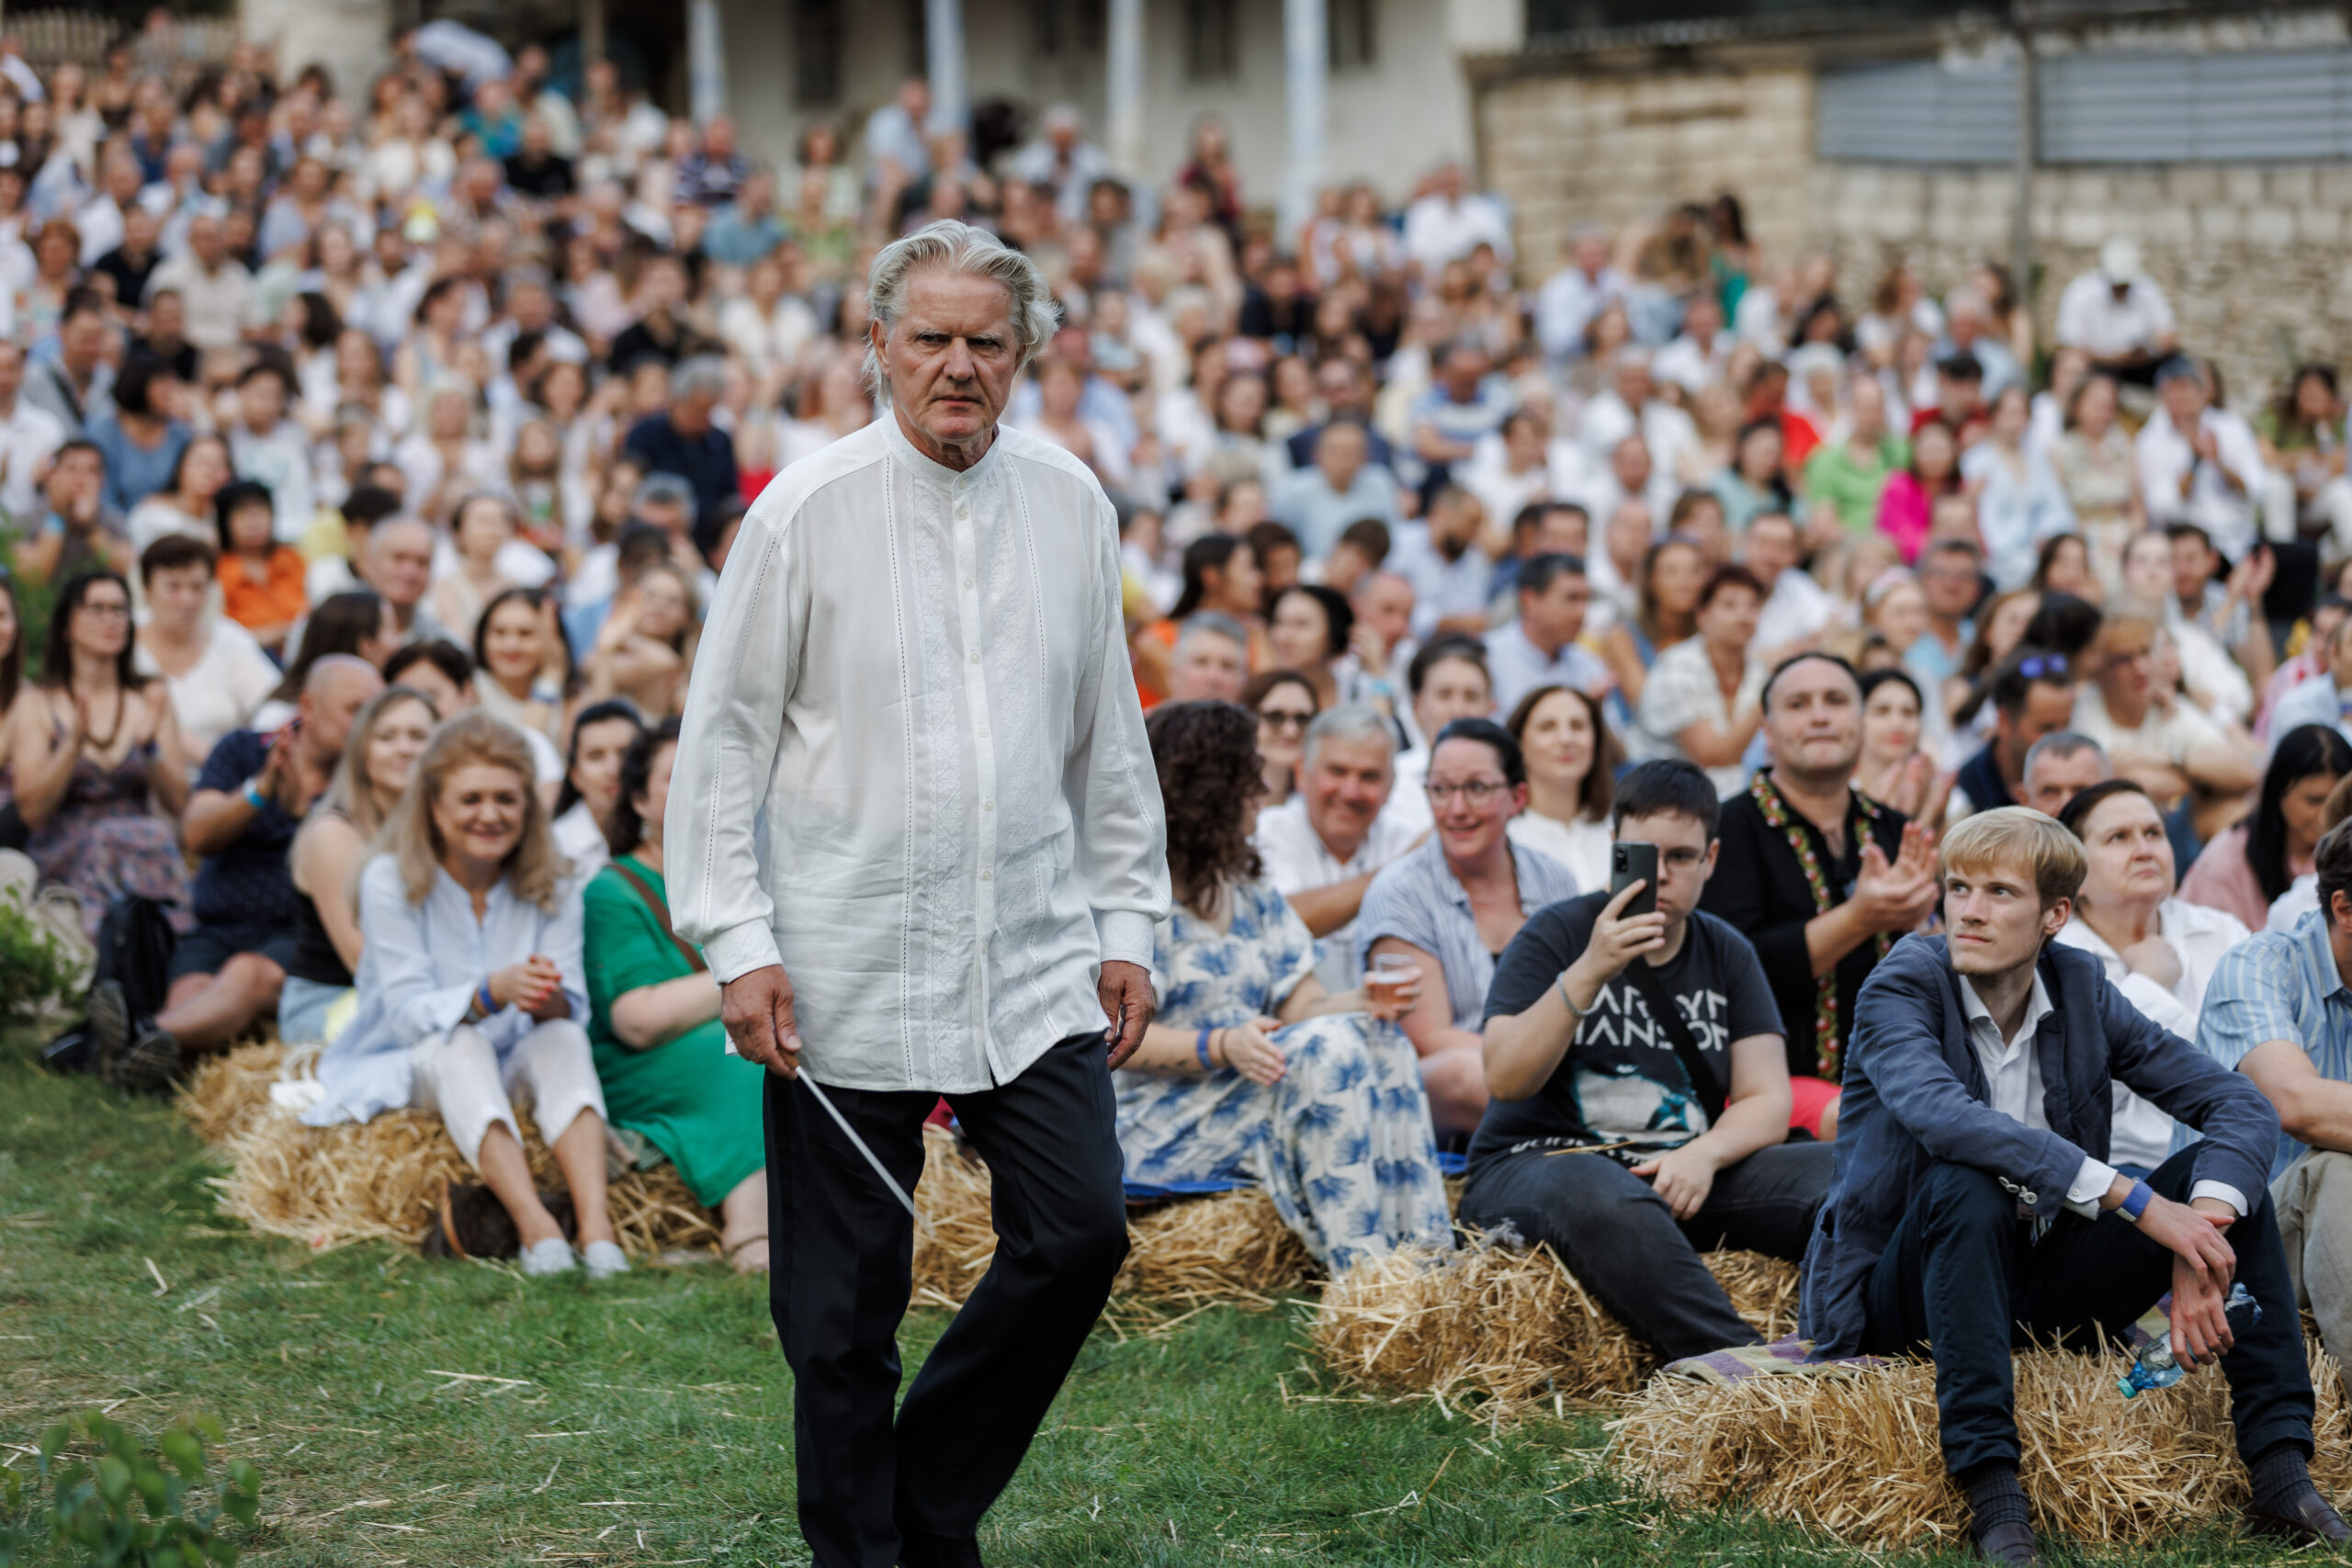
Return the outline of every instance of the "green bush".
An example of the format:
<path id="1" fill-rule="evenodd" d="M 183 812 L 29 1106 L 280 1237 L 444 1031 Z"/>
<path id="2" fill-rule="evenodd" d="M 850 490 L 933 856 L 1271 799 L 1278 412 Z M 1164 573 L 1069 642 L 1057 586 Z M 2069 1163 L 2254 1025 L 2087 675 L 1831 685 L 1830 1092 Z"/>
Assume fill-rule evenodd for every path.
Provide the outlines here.
<path id="1" fill-rule="evenodd" d="M 206 1476 L 204 1440 L 220 1441 L 220 1426 L 209 1418 L 173 1427 L 153 1441 L 160 1457 L 120 1425 L 94 1411 L 51 1428 L 40 1441 L 30 1511 L 40 1512 L 40 1487 L 52 1488 L 45 1532 L 28 1514 L 27 1480 L 13 1471 L 0 1471 L 6 1488 L 0 1498 L 9 1517 L 26 1521 L 16 1529 L 0 1529 L 0 1568 L 6 1568 L 42 1533 L 61 1549 L 80 1549 L 92 1568 L 200 1568 L 207 1563 L 233 1565 L 239 1550 L 220 1535 L 227 1519 L 251 1528 L 258 1515 L 259 1474 L 249 1462 L 232 1459 L 210 1505 L 192 1507 L 192 1495 L 213 1490 Z M 100 1450 L 94 1462 L 66 1451 L 78 1439 Z"/>
<path id="2" fill-rule="evenodd" d="M 49 1006 L 69 1000 L 84 978 L 75 957 L 65 951 L 54 935 L 12 897 L 0 897 L 0 1025 L 35 1022 Z"/>

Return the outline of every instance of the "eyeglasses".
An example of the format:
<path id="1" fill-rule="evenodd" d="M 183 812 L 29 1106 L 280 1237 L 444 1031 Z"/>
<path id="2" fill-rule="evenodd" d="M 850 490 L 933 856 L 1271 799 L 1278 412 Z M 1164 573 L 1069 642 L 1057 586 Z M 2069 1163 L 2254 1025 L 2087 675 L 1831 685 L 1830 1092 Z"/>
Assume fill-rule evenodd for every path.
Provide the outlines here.
<path id="1" fill-rule="evenodd" d="M 1257 716 L 1260 725 L 1272 728 L 1303 732 L 1312 721 L 1312 715 L 1282 710 L 1265 709 L 1260 711 Z"/>
<path id="2" fill-rule="evenodd" d="M 85 601 L 76 608 L 82 613 L 105 618 L 128 618 L 130 614 L 130 606 L 126 604 L 108 602 Z"/>
<path id="3" fill-rule="evenodd" d="M 2027 679 L 2035 680 L 2050 677 L 2066 677 L 2069 673 L 2068 660 L 2064 655 L 2052 654 L 2030 657 L 2021 660 L 2018 666 L 2018 672 Z"/>
<path id="4" fill-rule="evenodd" d="M 1432 806 L 1442 807 L 1458 793 L 1473 807 L 1483 807 L 1498 795 L 1508 792 L 1510 786 L 1503 782 L 1480 780 L 1459 784 L 1427 784 L 1423 791 Z"/>

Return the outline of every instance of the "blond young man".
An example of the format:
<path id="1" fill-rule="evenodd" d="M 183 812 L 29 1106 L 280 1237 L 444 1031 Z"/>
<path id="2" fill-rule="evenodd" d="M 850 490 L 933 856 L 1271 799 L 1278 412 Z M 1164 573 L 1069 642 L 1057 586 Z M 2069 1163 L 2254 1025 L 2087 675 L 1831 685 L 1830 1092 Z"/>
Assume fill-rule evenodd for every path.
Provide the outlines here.
<path id="1" fill-rule="evenodd" d="M 1819 1358 L 1926 1351 L 1935 1359 L 1942 1455 L 1972 1502 L 1973 1546 L 1988 1562 L 2038 1562 L 2018 1467 L 2011 1351 L 2030 1337 L 2084 1344 L 2127 1328 L 2169 1288 L 2174 1350 L 2190 1365 L 2217 1356 L 2231 1388 L 2238 1447 L 2255 1482 L 2249 1522 L 2267 1532 L 2334 1544 L 2352 1534 L 2310 1481 L 2312 1393 L 2278 1222 L 2264 1185 L 2278 1142 L 2277 1116 L 2256 1089 L 2133 1010 L 2090 954 L 2053 943 L 2087 872 L 2081 843 L 2048 816 L 2014 806 L 1973 815 L 1944 839 L 1942 873 L 1949 937 L 1906 937 L 1874 971 L 1860 993 L 1845 1066 L 1837 1173 L 1804 1265 L 1800 1327 Z M 2111 1086 L 2119 1080 L 2204 1136 L 2140 1182 L 2109 1166 Z M 2265 1307 L 2259 1323 L 2233 1336 L 2222 1304 L 2234 1280 Z"/>

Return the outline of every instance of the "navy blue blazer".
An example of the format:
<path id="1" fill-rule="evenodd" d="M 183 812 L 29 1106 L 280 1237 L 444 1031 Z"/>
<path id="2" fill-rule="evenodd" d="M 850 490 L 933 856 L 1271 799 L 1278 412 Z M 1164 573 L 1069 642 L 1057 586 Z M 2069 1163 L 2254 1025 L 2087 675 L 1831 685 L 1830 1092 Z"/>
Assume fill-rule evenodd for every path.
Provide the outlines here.
<path id="1" fill-rule="evenodd" d="M 2278 1137 L 2277 1112 L 2255 1085 L 2150 1021 L 2109 983 L 2099 959 L 2081 949 L 2046 943 L 2037 969 L 2052 1003 L 2032 1043 L 2041 1073 L 2049 1131 L 2034 1130 L 1993 1109 L 1943 938 L 1912 935 L 1900 942 L 1871 974 L 1858 996 L 1845 1061 L 1833 1176 L 1803 1267 L 1800 1334 L 1814 1341 L 1816 1358 L 1858 1354 L 1863 1335 L 1866 1282 L 1931 1165 L 1954 1162 L 1990 1171 L 2037 1217 L 2057 1216 L 2086 1155 L 2106 1159 L 2109 1148 L 2111 1082 L 2120 1081 L 2202 1134 L 2195 1176 L 2232 1185 L 2252 1203 L 2262 1202 Z"/>

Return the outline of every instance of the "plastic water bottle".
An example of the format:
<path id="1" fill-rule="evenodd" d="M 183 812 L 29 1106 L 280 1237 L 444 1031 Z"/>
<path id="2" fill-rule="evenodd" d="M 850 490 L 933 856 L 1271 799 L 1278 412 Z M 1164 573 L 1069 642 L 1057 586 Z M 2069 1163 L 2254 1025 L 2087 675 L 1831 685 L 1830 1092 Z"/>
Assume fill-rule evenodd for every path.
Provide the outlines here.
<path id="1" fill-rule="evenodd" d="M 2188 1369 L 2179 1364 L 2172 1352 L 2168 1323 L 2161 1332 L 2149 1336 L 2128 1375 L 2117 1384 L 2127 1400 L 2146 1390 L 2171 1386 L 2185 1378 Z M 2262 1308 L 2241 1283 L 2234 1283 L 2225 1302 L 2225 1315 L 2233 1337 L 2241 1337 L 2261 1322 Z M 2169 1296 L 2138 1325 L 2146 1326 L 2152 1318 L 2162 1324 L 2170 1300 Z"/>

